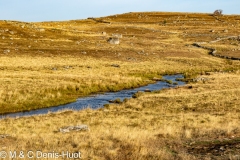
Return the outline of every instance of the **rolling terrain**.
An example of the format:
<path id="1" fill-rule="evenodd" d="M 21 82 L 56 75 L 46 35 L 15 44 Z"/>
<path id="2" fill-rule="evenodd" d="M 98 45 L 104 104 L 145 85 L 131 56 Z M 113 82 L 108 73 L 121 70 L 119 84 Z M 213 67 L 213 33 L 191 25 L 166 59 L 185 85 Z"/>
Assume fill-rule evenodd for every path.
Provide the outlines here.
<path id="1" fill-rule="evenodd" d="M 80 151 L 83 159 L 229 159 L 239 159 L 240 143 L 239 105 L 240 61 L 224 58 L 228 56 L 240 58 L 240 15 L 232 15 L 212 16 L 212 14 L 196 13 L 134 12 L 97 18 L 92 17 L 82 20 L 43 22 L 24 22 L 4 20 L 0 21 L 0 114 L 23 111 L 59 105 L 74 101 L 79 97 L 99 92 L 113 91 L 145 85 L 166 74 L 184 74 L 185 79 L 188 83 L 186 87 L 173 88 L 151 93 L 143 93 L 133 99 L 128 100 L 120 104 L 110 104 L 98 110 L 69 111 L 53 114 L 13 119 L 9 118 L 0 120 L 0 150 L 24 150 L 59 151 L 66 150 L 74 152 Z M 59 132 L 60 127 L 85 124 L 91 129 L 87 131 L 75 131 L 67 133 Z M 119 44 L 108 44 L 109 37 L 119 39 Z M 215 57 L 207 47 L 217 51 L 223 58 Z M 201 44 L 202 48 L 194 44 Z"/>

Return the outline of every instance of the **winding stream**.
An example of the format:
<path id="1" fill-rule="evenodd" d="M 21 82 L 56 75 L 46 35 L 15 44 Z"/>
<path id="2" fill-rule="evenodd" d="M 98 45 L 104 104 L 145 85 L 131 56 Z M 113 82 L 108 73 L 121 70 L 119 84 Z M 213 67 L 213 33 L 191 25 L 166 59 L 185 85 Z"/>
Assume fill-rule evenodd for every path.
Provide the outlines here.
<path id="1" fill-rule="evenodd" d="M 136 92 L 141 91 L 149 90 L 150 91 L 154 91 L 159 90 L 165 88 L 180 86 L 185 84 L 185 83 L 181 81 L 177 81 L 176 79 L 181 78 L 183 78 L 183 75 L 179 74 L 177 75 L 171 75 L 163 76 L 163 79 L 168 80 L 172 80 L 173 84 L 178 83 L 175 85 L 170 85 L 166 82 L 162 81 L 157 81 L 156 83 L 141 87 L 133 89 L 123 90 L 116 92 L 108 92 L 100 94 L 97 94 L 86 97 L 79 98 L 76 102 L 71 103 L 54 107 L 38 109 L 25 112 L 10 113 L 8 114 L 0 115 L 0 119 L 11 117 L 15 118 L 19 117 L 30 116 L 39 115 L 56 112 L 67 110 L 80 110 L 88 107 L 93 109 L 97 109 L 103 107 L 104 104 L 109 104 L 109 100 L 114 100 L 120 97 L 121 101 L 125 99 L 126 98 L 131 98 Z"/>

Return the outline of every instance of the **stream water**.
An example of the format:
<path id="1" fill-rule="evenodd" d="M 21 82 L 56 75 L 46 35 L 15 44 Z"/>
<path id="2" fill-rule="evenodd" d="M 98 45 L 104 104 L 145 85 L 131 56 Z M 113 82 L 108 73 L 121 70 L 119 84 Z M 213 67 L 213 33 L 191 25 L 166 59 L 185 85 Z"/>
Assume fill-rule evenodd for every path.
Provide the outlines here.
<path id="1" fill-rule="evenodd" d="M 23 112 L 12 113 L 0 115 L 0 119 L 6 118 L 9 117 L 17 118 L 18 117 L 31 116 L 45 114 L 62 111 L 65 110 L 80 110 L 85 108 L 89 108 L 96 109 L 103 107 L 104 104 L 109 104 L 109 100 L 114 100 L 120 97 L 121 101 L 125 99 L 126 98 L 131 98 L 136 92 L 140 91 L 144 91 L 148 90 L 149 91 L 153 91 L 160 90 L 164 88 L 174 87 L 184 85 L 185 83 L 181 81 L 177 81 L 176 79 L 181 78 L 183 78 L 183 75 L 179 74 L 177 75 L 171 75 L 163 76 L 163 79 L 168 80 L 170 80 L 174 83 L 170 85 L 167 82 L 163 81 L 157 81 L 156 83 L 141 87 L 132 89 L 123 90 L 116 92 L 108 92 L 100 94 L 96 94 L 86 97 L 82 97 L 80 98 L 75 102 L 63 105 L 47 108 L 45 108 L 34 110 Z"/>

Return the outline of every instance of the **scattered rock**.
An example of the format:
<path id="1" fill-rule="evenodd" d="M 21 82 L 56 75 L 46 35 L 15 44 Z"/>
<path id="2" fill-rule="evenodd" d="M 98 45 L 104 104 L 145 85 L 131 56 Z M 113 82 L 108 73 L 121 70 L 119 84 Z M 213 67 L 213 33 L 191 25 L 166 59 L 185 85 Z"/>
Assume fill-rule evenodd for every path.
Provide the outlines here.
<path id="1" fill-rule="evenodd" d="M 216 54 L 217 52 L 217 50 L 213 50 L 212 53 L 212 54 Z"/>
<path id="2" fill-rule="evenodd" d="M 126 60 L 131 61 L 136 61 L 136 58 L 128 57 L 127 56 Z"/>
<path id="3" fill-rule="evenodd" d="M 226 33 L 228 33 L 228 30 L 226 29 L 223 31 Z"/>
<path id="4" fill-rule="evenodd" d="M 201 81 L 205 82 L 211 79 L 203 77 L 199 77 L 194 79 L 193 78 L 193 82 L 197 82 Z"/>
<path id="5" fill-rule="evenodd" d="M 149 89 L 145 89 L 144 92 L 151 92 L 151 90 Z"/>
<path id="6" fill-rule="evenodd" d="M 72 68 L 72 66 L 63 66 L 63 68 L 68 69 Z"/>
<path id="7" fill-rule="evenodd" d="M 170 87 L 174 87 L 174 85 L 170 84 L 166 84 L 166 86 Z"/>
<path id="8" fill-rule="evenodd" d="M 58 68 L 53 68 L 50 70 L 52 70 L 56 71 L 57 69 Z"/>
<path id="9" fill-rule="evenodd" d="M 211 75 L 211 72 L 206 72 L 205 74 L 207 75 Z"/>
<path id="10" fill-rule="evenodd" d="M 122 38 L 122 34 L 112 34 L 112 36 L 118 38 Z"/>
<path id="11" fill-rule="evenodd" d="M 134 94 L 133 94 L 132 98 L 136 98 L 140 97 L 143 93 L 144 92 L 138 91 Z"/>
<path id="12" fill-rule="evenodd" d="M 112 64 L 111 66 L 113 67 L 120 68 L 120 65 L 116 64 Z"/>
<path id="13" fill-rule="evenodd" d="M 224 146 L 220 146 L 222 147 L 218 148 L 222 151 L 226 150 L 225 149 Z"/>
<path id="14" fill-rule="evenodd" d="M 102 32 L 102 36 L 103 34 L 105 37 L 106 33 L 107 32 Z"/>
<path id="15" fill-rule="evenodd" d="M 190 85 L 191 86 L 187 86 L 188 89 L 192 89 L 194 87 Z"/>
<path id="16" fill-rule="evenodd" d="M 78 125 L 76 126 L 69 126 L 61 128 L 58 130 L 62 133 L 66 133 L 72 131 L 89 131 L 90 130 L 88 126 L 86 125 Z"/>
<path id="17" fill-rule="evenodd" d="M 6 138 L 11 136 L 7 134 L 0 134 L 0 138 Z"/>
<path id="18" fill-rule="evenodd" d="M 8 49 L 3 51 L 5 54 L 10 53 L 10 50 Z"/>
<path id="19" fill-rule="evenodd" d="M 122 103 L 120 98 L 118 98 L 114 100 L 109 100 L 110 103 L 115 103 L 119 104 Z"/>
<path id="20" fill-rule="evenodd" d="M 240 58 L 232 57 L 229 59 L 234 60 L 240 60 Z"/>
<path id="21" fill-rule="evenodd" d="M 107 41 L 108 43 L 113 44 L 119 44 L 120 42 L 119 38 L 115 37 L 110 37 Z"/>
<path id="22" fill-rule="evenodd" d="M 13 31 L 9 31 L 9 33 L 13 35 L 14 34 L 16 33 Z"/>
<path id="23" fill-rule="evenodd" d="M 215 32 L 215 30 L 211 30 L 210 32 Z"/>
<path id="24" fill-rule="evenodd" d="M 101 111 L 105 112 L 109 112 L 109 110 L 108 109 L 104 109 Z"/>
<path id="25" fill-rule="evenodd" d="M 163 79 L 156 77 L 155 77 L 151 80 L 157 81 L 161 81 Z"/>
<path id="26" fill-rule="evenodd" d="M 173 82 L 173 85 L 178 85 L 178 82 Z"/>

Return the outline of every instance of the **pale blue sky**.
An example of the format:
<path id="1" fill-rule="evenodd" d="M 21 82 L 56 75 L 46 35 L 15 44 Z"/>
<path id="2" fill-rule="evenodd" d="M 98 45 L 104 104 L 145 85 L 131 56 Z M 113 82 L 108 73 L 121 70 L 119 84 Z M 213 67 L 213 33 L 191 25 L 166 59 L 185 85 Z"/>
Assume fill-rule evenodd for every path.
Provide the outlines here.
<path id="1" fill-rule="evenodd" d="M 0 20 L 13 20 L 33 22 L 40 21 L 58 21 L 65 20 L 84 19 L 88 17 L 98 17 L 129 12 L 142 11 L 158 11 L 181 12 L 196 12 L 211 13 L 217 9 L 222 9 L 224 14 L 240 14 L 240 0 L 0 0 Z"/>

